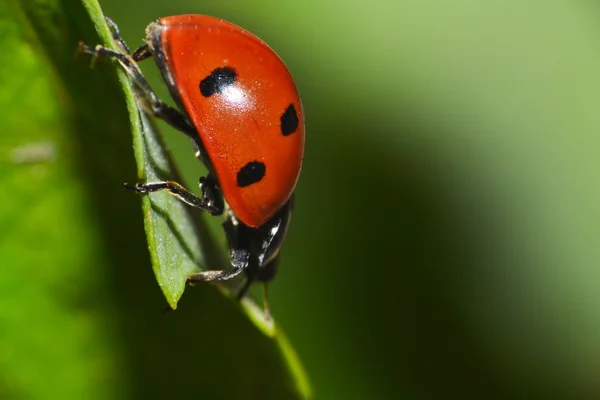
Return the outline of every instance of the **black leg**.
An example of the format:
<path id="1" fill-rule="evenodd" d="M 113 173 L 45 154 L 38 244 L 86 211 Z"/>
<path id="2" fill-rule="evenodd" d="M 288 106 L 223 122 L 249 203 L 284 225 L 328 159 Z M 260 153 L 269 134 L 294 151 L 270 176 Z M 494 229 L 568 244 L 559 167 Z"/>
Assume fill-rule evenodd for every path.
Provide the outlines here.
<path id="1" fill-rule="evenodd" d="M 197 142 L 199 136 L 196 130 L 188 121 L 186 116 L 176 109 L 162 102 L 155 93 L 145 78 L 136 62 L 152 56 L 152 54 L 146 45 L 142 46 L 131 55 L 128 53 L 128 49 L 119 37 L 116 41 L 119 46 L 123 46 L 123 52 L 114 51 L 101 45 L 92 48 L 82 43 L 79 44 L 79 51 L 85 54 L 92 56 L 92 65 L 97 57 L 104 57 L 116 60 L 129 75 L 136 86 L 139 100 L 148 113 L 162 119 L 176 129 L 181 131 Z"/>
<path id="2" fill-rule="evenodd" d="M 131 55 L 134 61 L 139 62 L 151 57 L 153 55 L 147 44 L 145 44 L 136 49 Z"/>
<path id="3" fill-rule="evenodd" d="M 125 188 L 129 190 L 133 190 L 141 194 L 166 190 L 183 202 L 189 205 L 206 211 L 213 215 L 220 215 L 224 212 L 223 201 L 216 193 L 216 188 L 209 188 L 207 184 L 202 185 L 202 189 L 203 197 L 201 198 L 190 192 L 178 183 L 171 181 L 160 181 L 158 182 L 140 183 L 133 185 L 125 183 Z M 207 177 L 204 182 L 208 181 Z"/>
<path id="4" fill-rule="evenodd" d="M 247 268 L 249 261 L 250 255 L 248 251 L 243 249 L 231 249 L 231 263 L 234 268 L 232 270 L 224 271 L 213 270 L 209 271 L 204 271 L 192 275 L 188 277 L 187 284 L 192 285 L 199 282 L 219 281 L 223 281 L 231 279 L 237 276 Z"/>
<path id="5" fill-rule="evenodd" d="M 214 270 L 210 271 L 204 271 L 191 275 L 186 282 L 190 285 L 200 282 L 217 281 L 223 281 L 231 279 L 237 276 L 247 268 L 250 261 L 250 251 L 243 246 L 244 242 L 240 243 L 236 225 L 233 222 L 229 217 L 223 225 L 230 248 L 230 259 L 233 269 L 225 271 Z M 203 182 L 207 187 L 211 187 L 210 182 L 215 178 L 210 175 Z"/>
<path id="6" fill-rule="evenodd" d="M 105 16 L 105 20 L 109 26 L 112 32 L 112 37 L 113 39 L 122 50 L 128 54 L 130 53 L 129 47 L 127 45 L 121 37 L 119 28 L 118 27 L 115 22 L 111 19 Z"/>
<path id="7" fill-rule="evenodd" d="M 225 271 L 203 271 L 189 276 L 187 282 L 188 284 L 192 285 L 199 282 L 219 281 L 223 281 L 231 279 L 239 275 L 244 270 L 244 266 L 239 266 L 231 270 Z"/>
<path id="8" fill-rule="evenodd" d="M 222 215 L 225 208 L 223 196 L 221 192 L 218 188 L 218 184 L 216 179 L 211 173 L 205 177 L 199 177 L 199 184 L 201 191 L 203 199 L 210 203 L 213 208 L 219 211 L 218 213 L 213 215 Z"/>

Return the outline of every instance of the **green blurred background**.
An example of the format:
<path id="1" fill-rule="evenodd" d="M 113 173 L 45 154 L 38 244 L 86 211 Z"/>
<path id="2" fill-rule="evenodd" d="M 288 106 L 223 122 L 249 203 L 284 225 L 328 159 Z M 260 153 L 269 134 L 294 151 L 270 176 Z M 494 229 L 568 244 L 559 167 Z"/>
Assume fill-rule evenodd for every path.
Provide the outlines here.
<path id="1" fill-rule="evenodd" d="M 211 14 L 234 22 L 260 36 L 275 49 L 291 69 L 303 98 L 308 130 L 303 172 L 297 188 L 297 204 L 277 279 L 270 287 L 271 310 L 295 347 L 311 379 L 317 399 L 555 398 L 600 398 L 600 107 L 600 7 L 592 1 L 412 1 L 408 0 L 338 1 L 304 1 L 148 0 L 140 1 L 104 0 L 100 6 L 118 23 L 129 46 L 141 44 L 146 24 L 161 16 L 185 13 Z M 122 347 L 120 370 L 108 372 L 120 382 L 106 393 L 137 398 L 166 397 L 171 377 L 197 379 L 193 360 L 184 361 L 186 352 L 171 354 L 167 344 L 181 340 L 176 326 L 155 312 L 163 303 L 146 258 L 134 268 L 144 274 L 136 284 L 149 293 L 143 302 L 118 300 L 125 286 L 115 269 L 95 302 L 108 303 L 111 337 L 99 336 Z M 202 172 L 185 138 L 159 123 L 191 189 Z M 209 289 L 195 288 L 184 293 L 178 314 L 209 316 L 219 325 L 219 309 L 211 308 Z M 213 326 L 212 346 L 245 341 L 233 328 L 226 334 Z M 161 331 L 160 347 L 136 346 L 136 335 L 152 336 L 155 328 Z M 167 97 L 151 61 L 143 66 L 158 92 Z M 174 362 L 149 371 L 155 352 L 165 352 Z M 143 236 L 140 216 L 132 202 L 131 234 Z M 115 172 L 115 190 L 135 173 L 133 169 Z M 238 362 L 233 352 L 214 369 L 227 376 L 228 364 Z M 183 377 L 171 371 L 186 368 Z M 193 331 L 184 335 L 193 342 Z M 126 319 L 112 318 L 127 313 Z"/>

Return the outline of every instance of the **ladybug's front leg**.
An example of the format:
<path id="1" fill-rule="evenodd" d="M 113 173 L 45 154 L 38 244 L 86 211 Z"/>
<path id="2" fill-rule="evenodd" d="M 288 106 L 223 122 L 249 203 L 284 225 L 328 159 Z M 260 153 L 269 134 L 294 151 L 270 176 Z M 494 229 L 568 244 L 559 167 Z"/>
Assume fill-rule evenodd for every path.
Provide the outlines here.
<path id="1" fill-rule="evenodd" d="M 79 44 L 79 52 L 92 56 L 92 63 L 99 57 L 106 57 L 118 61 L 122 68 L 127 72 L 135 86 L 138 99 L 147 113 L 162 119 L 176 129 L 184 133 L 195 141 L 198 141 L 198 134 L 195 128 L 190 124 L 185 116 L 181 112 L 161 101 L 151 87 L 143 75 L 137 63 L 138 62 L 153 55 L 145 45 L 136 50 L 133 54 L 128 54 L 128 49 L 120 38 L 116 40 L 118 45 L 122 48 L 123 52 L 118 52 L 100 45 L 92 48 L 82 43 Z"/>
<path id="2" fill-rule="evenodd" d="M 133 190 L 141 194 L 145 194 L 165 190 L 176 197 L 183 202 L 193 207 L 199 208 L 208 212 L 213 215 L 219 215 L 223 214 L 224 208 L 224 202 L 221 194 L 219 190 L 216 186 L 216 180 L 211 174 L 205 178 L 200 178 L 200 186 L 202 193 L 202 197 L 199 197 L 189 191 L 179 183 L 172 181 L 160 181 L 156 182 L 140 183 L 133 185 L 125 183 L 125 188 L 129 190 Z"/>

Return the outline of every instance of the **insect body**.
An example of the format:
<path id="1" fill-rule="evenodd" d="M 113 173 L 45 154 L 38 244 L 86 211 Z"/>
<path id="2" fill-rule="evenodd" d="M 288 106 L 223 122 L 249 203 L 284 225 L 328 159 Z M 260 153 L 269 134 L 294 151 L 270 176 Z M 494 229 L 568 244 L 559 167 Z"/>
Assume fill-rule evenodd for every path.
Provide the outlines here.
<path id="1" fill-rule="evenodd" d="M 225 200 L 230 208 L 224 227 L 230 250 L 232 271 L 203 271 L 190 277 L 188 282 L 228 280 L 245 271 L 248 279 L 238 296 L 243 296 L 252 282 L 266 283 L 274 277 L 279 254 L 289 226 L 293 204 L 293 192 L 301 169 L 305 136 L 302 104 L 291 74 L 276 53 L 257 37 L 237 26 L 223 20 L 203 15 L 182 15 L 162 18 L 148 26 L 144 45 L 132 53 L 120 38 L 117 27 L 109 19 L 114 31 L 114 39 L 122 51 L 117 52 L 101 46 L 92 49 L 81 44 L 82 52 L 94 55 L 103 55 L 117 60 L 132 78 L 140 98 L 147 109 L 190 137 L 197 148 L 197 155 L 207 166 L 210 174 L 200 179 L 201 197 L 195 196 L 178 183 L 168 181 L 141 183 L 128 187 L 142 193 L 167 190 L 189 205 L 200 208 L 214 215 L 221 215 L 225 210 Z M 158 99 L 139 69 L 137 62 L 153 56 L 178 108 L 170 107 Z"/>

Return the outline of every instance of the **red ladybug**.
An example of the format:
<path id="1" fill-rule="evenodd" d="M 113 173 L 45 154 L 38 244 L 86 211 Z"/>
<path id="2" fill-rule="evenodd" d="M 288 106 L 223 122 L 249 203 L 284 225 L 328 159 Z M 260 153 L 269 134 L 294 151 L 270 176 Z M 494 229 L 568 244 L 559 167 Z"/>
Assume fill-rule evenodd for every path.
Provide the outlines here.
<path id="1" fill-rule="evenodd" d="M 293 194 L 301 169 L 305 138 L 303 107 L 292 76 L 280 58 L 266 43 L 242 28 L 221 19 L 203 15 L 181 15 L 161 18 L 147 27 L 145 44 L 132 53 L 120 37 L 117 26 L 109 20 L 119 52 L 100 46 L 93 49 L 82 44 L 82 51 L 92 55 L 103 55 L 117 60 L 130 75 L 147 109 L 190 137 L 197 148 L 196 156 L 207 165 L 210 174 L 200 179 L 202 197 L 197 197 L 176 182 L 149 182 L 127 187 L 141 193 L 167 190 L 186 203 L 215 215 L 223 214 L 226 200 L 230 211 L 223 225 L 229 245 L 233 269 L 226 271 L 206 271 L 190 276 L 188 282 L 228 280 L 245 271 L 248 280 L 237 297 L 242 298 L 252 281 L 265 283 L 274 278 L 280 250 L 289 226 L 293 204 Z M 153 57 L 178 108 L 171 107 L 159 100 L 142 74 L 136 62 Z"/>

